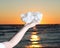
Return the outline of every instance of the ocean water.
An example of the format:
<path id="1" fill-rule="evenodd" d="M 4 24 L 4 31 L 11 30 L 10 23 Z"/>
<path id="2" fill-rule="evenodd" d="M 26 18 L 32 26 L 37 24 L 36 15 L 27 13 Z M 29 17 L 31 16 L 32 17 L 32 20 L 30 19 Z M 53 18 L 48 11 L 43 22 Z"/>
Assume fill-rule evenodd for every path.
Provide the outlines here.
<path id="1" fill-rule="evenodd" d="M 36 28 L 38 30 L 35 30 L 32 28 L 29 29 L 26 33 L 22 39 L 14 48 L 36 48 L 49 47 L 59 47 L 60 45 L 60 24 L 43 24 L 41 25 L 37 25 Z M 22 28 L 23 28 L 24 25 L 20 25 L 16 24 L 14 25 L 0 25 L 0 42 L 9 41 L 17 32 L 18 34 L 18 31 Z"/>

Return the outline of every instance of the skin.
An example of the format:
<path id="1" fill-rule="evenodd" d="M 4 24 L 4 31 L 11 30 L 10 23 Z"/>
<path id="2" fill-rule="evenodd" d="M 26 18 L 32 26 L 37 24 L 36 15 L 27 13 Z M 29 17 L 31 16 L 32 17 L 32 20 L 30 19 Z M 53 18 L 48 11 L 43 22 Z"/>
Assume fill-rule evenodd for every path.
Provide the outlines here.
<path id="1" fill-rule="evenodd" d="M 13 37 L 10 41 L 4 42 L 3 43 L 6 47 L 7 48 L 13 48 L 15 46 L 20 42 L 24 35 L 27 31 L 28 29 L 33 27 L 38 24 L 36 21 L 32 21 L 31 23 L 25 24 L 25 26 Z"/>

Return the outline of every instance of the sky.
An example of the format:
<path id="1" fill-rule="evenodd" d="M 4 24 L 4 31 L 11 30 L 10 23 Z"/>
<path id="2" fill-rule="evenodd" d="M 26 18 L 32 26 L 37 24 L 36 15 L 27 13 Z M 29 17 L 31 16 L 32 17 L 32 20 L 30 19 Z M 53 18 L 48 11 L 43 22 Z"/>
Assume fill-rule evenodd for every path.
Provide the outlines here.
<path id="1" fill-rule="evenodd" d="M 25 24 L 21 19 L 20 15 L 23 13 L 30 12 L 28 11 L 32 12 L 36 12 L 38 11 L 42 13 L 43 13 L 43 17 L 41 23 L 39 24 L 60 24 L 60 0 L 0 0 L 0 24 Z"/>

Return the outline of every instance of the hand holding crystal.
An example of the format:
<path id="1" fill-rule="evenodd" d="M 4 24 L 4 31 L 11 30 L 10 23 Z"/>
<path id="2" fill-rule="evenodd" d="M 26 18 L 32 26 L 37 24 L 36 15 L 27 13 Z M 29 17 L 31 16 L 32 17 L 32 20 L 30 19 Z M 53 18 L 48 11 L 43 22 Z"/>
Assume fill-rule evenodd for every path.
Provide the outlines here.
<path id="1" fill-rule="evenodd" d="M 21 14 L 21 18 L 23 22 L 24 21 L 26 24 L 27 26 L 28 24 L 32 27 L 38 24 L 40 23 L 38 22 L 41 22 L 43 14 L 42 16 L 42 13 L 38 12 L 27 12 L 29 13 Z"/>

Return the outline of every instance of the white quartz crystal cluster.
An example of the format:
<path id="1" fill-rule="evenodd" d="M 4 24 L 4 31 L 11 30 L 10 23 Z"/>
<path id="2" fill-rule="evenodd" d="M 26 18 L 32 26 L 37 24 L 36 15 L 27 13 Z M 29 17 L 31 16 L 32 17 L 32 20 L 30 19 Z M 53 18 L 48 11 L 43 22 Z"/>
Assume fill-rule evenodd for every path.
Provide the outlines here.
<path id="1" fill-rule="evenodd" d="M 30 22 L 35 21 L 40 22 L 42 19 L 43 14 L 39 12 L 27 12 L 29 13 L 21 14 L 21 19 L 27 24 L 28 23 L 32 23 Z"/>

